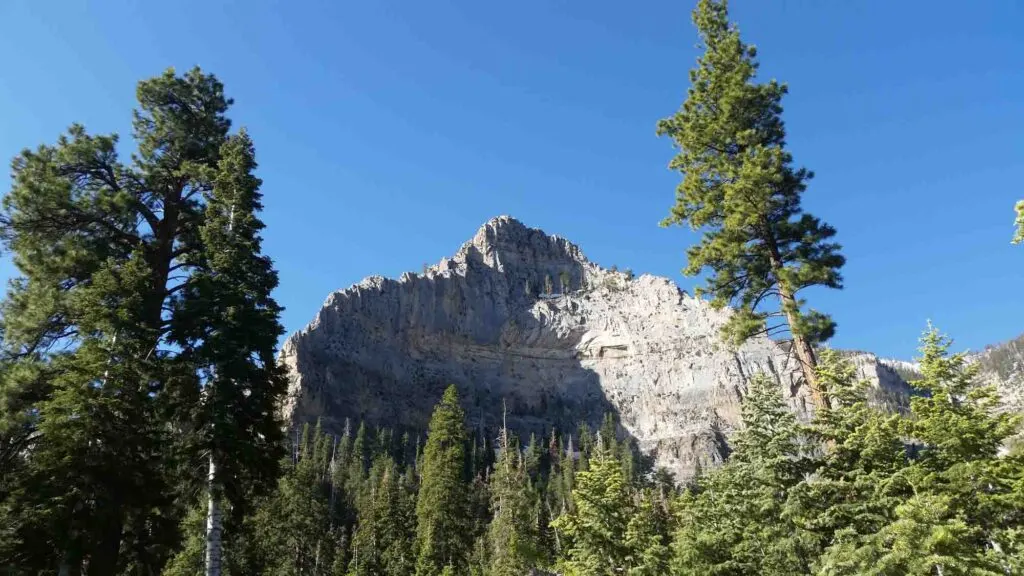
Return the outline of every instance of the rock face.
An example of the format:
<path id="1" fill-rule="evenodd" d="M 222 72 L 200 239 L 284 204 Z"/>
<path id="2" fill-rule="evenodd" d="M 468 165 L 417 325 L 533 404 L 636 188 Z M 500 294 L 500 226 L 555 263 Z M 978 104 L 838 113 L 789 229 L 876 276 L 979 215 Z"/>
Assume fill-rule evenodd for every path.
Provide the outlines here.
<path id="1" fill-rule="evenodd" d="M 987 347 L 983 350 L 970 356 L 971 361 L 980 362 L 980 370 L 979 379 L 982 383 L 996 386 L 1000 396 L 1002 407 L 1006 410 L 1024 414 L 1024 334 L 1014 339 L 997 345 Z"/>
<path id="2" fill-rule="evenodd" d="M 687 295 L 668 279 L 606 270 L 587 260 L 576 245 L 503 216 L 487 222 L 456 254 L 419 274 L 406 273 L 398 280 L 373 277 L 331 295 L 310 325 L 287 340 L 281 352 L 292 378 L 286 411 L 294 423 L 321 419 L 326 429 L 340 432 L 346 418 L 423 429 L 445 386 L 456 383 L 472 426 L 494 430 L 506 409 L 509 426 L 522 434 L 548 434 L 553 426 L 564 432 L 574 431 L 581 420 L 597 426 L 605 412 L 615 412 L 623 428 L 655 461 L 684 479 L 698 467 L 717 464 L 728 454 L 725 440 L 739 422 L 740 400 L 752 375 L 763 372 L 780 381 L 793 409 L 806 418 L 811 407 L 795 361 L 774 341 L 759 337 L 732 351 L 717 337 L 730 312 L 713 310 L 705 301 Z M 869 375 L 876 362 L 865 360 L 862 373 Z M 893 385 L 875 375 L 882 389 Z"/>

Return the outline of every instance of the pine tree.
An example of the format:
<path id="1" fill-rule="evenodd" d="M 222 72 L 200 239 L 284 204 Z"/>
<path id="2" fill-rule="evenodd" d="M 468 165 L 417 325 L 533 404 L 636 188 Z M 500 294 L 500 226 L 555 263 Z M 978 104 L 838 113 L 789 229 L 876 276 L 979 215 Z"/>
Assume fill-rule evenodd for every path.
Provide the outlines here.
<path id="1" fill-rule="evenodd" d="M 381 457 L 375 464 L 375 471 L 371 476 L 378 479 L 360 510 L 358 524 L 353 540 L 352 559 L 348 574 L 355 576 L 406 576 L 414 571 L 413 539 L 414 535 L 414 510 L 411 496 L 403 485 L 402 478 L 393 460 L 389 457 Z"/>
<path id="2" fill-rule="evenodd" d="M 352 447 L 350 458 L 348 462 L 348 468 L 347 479 L 349 483 L 347 487 L 350 494 L 356 495 L 361 492 L 363 481 L 367 475 L 369 468 L 369 451 L 366 425 L 361 422 L 358 428 Z"/>
<path id="3" fill-rule="evenodd" d="M 795 353 L 818 407 L 826 407 L 827 398 L 816 382 L 814 345 L 831 337 L 836 324 L 826 315 L 806 308 L 798 293 L 811 286 L 841 287 L 840 269 L 844 263 L 839 245 L 831 241 L 836 230 L 801 209 L 801 196 L 813 174 L 803 168 L 793 168 L 791 155 L 786 151 L 781 101 L 788 88 L 776 82 L 756 83 L 756 48 L 741 41 L 738 29 L 729 23 L 725 0 L 700 0 L 692 16 L 706 50 L 690 74 L 691 84 L 686 101 L 676 114 L 658 122 L 658 134 L 671 137 L 680 151 L 669 166 L 685 175 L 677 190 L 676 203 L 662 225 L 686 224 L 705 233 L 700 243 L 688 249 L 687 275 L 697 275 L 708 267 L 712 272 L 700 292 L 710 294 L 715 307 L 733 306 L 735 310 L 723 332 L 730 342 L 740 343 L 757 334 L 789 329 Z M 769 325 L 771 318 L 783 317 L 782 323 Z M 778 300 L 777 310 L 769 305 Z"/>
<path id="4" fill-rule="evenodd" d="M 196 576 L 203 573 L 205 568 L 207 509 L 196 506 L 191 509 L 183 521 L 183 531 L 185 538 L 181 548 L 171 559 L 162 572 L 162 576 Z"/>
<path id="5" fill-rule="evenodd" d="M 417 576 L 434 576 L 442 573 L 447 567 L 458 573 L 465 566 L 472 538 L 467 498 L 468 490 L 463 474 L 466 466 L 466 433 L 463 410 L 459 404 L 457 390 L 453 384 L 447 388 L 431 419 L 420 471 L 420 485 L 416 506 L 416 542 L 417 558 L 415 572 Z"/>
<path id="6" fill-rule="evenodd" d="M 275 306 L 258 295 L 277 281 L 267 262 L 259 258 L 256 180 L 251 177 L 251 147 L 242 136 L 229 140 L 228 100 L 218 79 L 195 69 L 183 76 L 167 73 L 139 83 L 132 131 L 137 148 L 130 165 L 118 160 L 116 136 L 93 136 L 76 124 L 54 145 L 23 152 L 13 163 L 13 187 L 4 199 L 0 233 L 20 272 L 2 307 L 4 330 L 3 360 L 13 363 L 12 378 L 5 377 L 5 412 L 0 422 L 22 440 L 19 481 L 7 491 L 5 507 L 13 510 L 18 555 L 26 568 L 110 574 L 123 570 L 158 572 L 178 539 L 178 528 L 196 488 L 209 474 L 197 475 L 189 458 L 209 446 L 209 428 L 199 415 L 213 407 L 202 392 L 214 363 L 225 370 L 234 359 L 216 355 L 206 339 L 219 317 L 191 317 L 197 284 L 226 272 L 211 269 L 210 234 L 217 225 L 206 208 L 235 194 L 245 224 L 230 269 L 249 269 L 241 284 L 219 294 L 206 290 L 204 299 L 221 304 L 244 294 L 268 321 L 250 328 L 265 339 L 219 349 L 224 355 L 246 347 L 272 373 L 276 368 L 271 350 L 278 335 Z M 274 384 L 260 385 L 261 376 L 250 380 L 243 414 L 222 406 L 216 410 L 240 419 L 238 427 L 225 420 L 221 446 L 239 453 L 223 487 L 234 511 L 241 514 L 251 487 L 272 478 L 276 429 Z M 222 151 L 233 155 L 222 164 Z M 196 352 L 206 348 L 205 361 Z M 232 332 L 222 325 L 218 334 Z"/>
<path id="7" fill-rule="evenodd" d="M 581 422 L 578 426 L 578 438 L 577 445 L 579 454 L 576 466 L 577 470 L 586 470 L 589 466 L 589 460 L 595 446 L 595 439 L 590 427 L 586 422 Z M 605 447 L 610 453 L 614 453 L 614 449 L 609 443 Z"/>
<path id="8" fill-rule="evenodd" d="M 665 502 L 654 492 L 648 490 L 638 495 L 638 503 L 635 512 L 626 528 L 625 544 L 629 551 L 626 574 L 630 576 L 660 576 L 669 573 L 669 565 L 671 557 L 670 539 L 670 516 Z"/>
<path id="9" fill-rule="evenodd" d="M 829 389 L 833 402 L 830 409 L 817 412 L 811 433 L 822 443 L 832 447 L 817 459 L 815 472 L 791 491 L 786 513 L 797 525 L 815 534 L 822 549 L 828 547 L 818 563 L 818 572 L 833 573 L 838 569 L 834 563 L 843 561 L 849 543 L 875 534 L 895 517 L 895 507 L 908 497 L 905 483 L 898 481 L 897 474 L 909 464 L 899 429 L 900 415 L 884 412 L 868 403 L 868 381 L 858 381 L 854 365 L 832 350 L 824 350 L 817 368 L 818 379 Z"/>
<path id="10" fill-rule="evenodd" d="M 277 338 L 284 332 L 278 320 L 281 309 L 270 295 L 277 284 L 277 276 L 268 258 L 261 255 L 261 223 L 256 214 L 261 208 L 260 180 L 251 175 L 256 166 L 253 144 L 244 130 L 224 142 L 216 174 L 207 178 L 214 183 L 207 199 L 200 235 L 202 249 L 185 261 L 196 270 L 177 304 L 170 341 L 189 347 L 180 359 L 196 366 L 202 375 L 202 393 L 189 422 L 197 437 L 193 445 L 208 460 L 207 576 L 219 574 L 221 522 L 219 504 L 223 497 L 241 513 L 250 486 L 266 486 L 278 476 L 277 466 L 283 454 L 282 426 L 274 415 L 287 387 L 283 370 L 274 357 Z"/>
<path id="11" fill-rule="evenodd" d="M 488 531 L 489 555 L 489 576 L 520 576 L 538 565 L 539 557 L 539 541 L 535 515 L 535 505 L 528 472 L 516 438 L 503 427 L 499 439 L 500 456 L 495 466 L 491 482 L 491 500 L 493 515 Z"/>
<path id="12" fill-rule="evenodd" d="M 913 384 L 926 393 L 912 398 L 909 418 L 901 420 L 901 433 L 918 444 L 918 455 L 912 463 L 894 474 L 891 482 L 903 485 L 906 497 L 897 502 L 887 522 L 873 533 L 863 535 L 846 531 L 839 534 L 836 545 L 827 551 L 822 563 L 830 574 L 860 574 L 870 569 L 885 574 L 1008 574 L 1020 571 L 1024 552 L 1021 527 L 1024 523 L 1024 461 L 1018 456 L 999 457 L 1001 446 L 1018 429 L 1020 418 L 998 410 L 998 399 L 993 388 L 976 384 L 978 365 L 968 362 L 965 354 L 948 354 L 951 341 L 930 327 L 922 339 L 921 378 Z"/>
<path id="13" fill-rule="evenodd" d="M 279 482 L 277 491 L 256 510 L 249 537 L 255 540 L 260 558 L 258 564 L 263 567 L 261 571 L 281 576 L 298 575 L 321 576 L 331 572 L 338 537 L 336 531 L 331 529 L 329 503 L 330 487 L 325 480 L 323 454 L 326 441 L 319 427 L 312 431 L 305 425 L 295 461 L 287 459 L 283 465 L 284 473 Z"/>
<path id="14" fill-rule="evenodd" d="M 530 479 L 539 480 L 542 462 L 542 451 L 539 442 L 535 433 L 531 433 L 529 441 L 527 445 L 523 456 L 525 469 Z"/>
<path id="15" fill-rule="evenodd" d="M 583 455 L 581 451 L 578 461 L 574 448 L 571 435 L 570 435 L 561 460 L 560 468 L 562 473 L 560 480 L 560 487 L 558 493 L 561 498 L 561 502 L 559 502 L 558 515 L 574 509 L 574 491 L 576 484 L 578 465 L 582 463 L 583 459 Z"/>
<path id="16" fill-rule="evenodd" d="M 709 473 L 699 481 L 696 489 L 688 491 L 678 500 L 679 526 L 673 538 L 673 568 L 678 573 L 766 575 L 807 574 L 817 551 L 815 537 L 791 522 L 784 513 L 789 494 L 802 479 L 807 468 L 800 441 L 802 432 L 793 415 L 786 407 L 777 384 L 765 376 L 758 376 L 752 380 L 742 406 L 743 427 L 734 438 L 735 449 L 726 465 Z"/>
<path id="17" fill-rule="evenodd" d="M 620 463 L 606 446 L 603 438 L 599 437 L 593 452 L 588 470 L 579 472 L 576 477 L 576 486 L 573 490 L 575 510 L 560 516 L 551 524 L 559 531 L 566 535 L 570 543 L 559 560 L 558 566 L 568 574 L 576 576 L 610 576 L 621 573 L 626 567 L 629 561 L 630 550 L 625 541 L 629 521 L 633 514 L 633 505 Z"/>

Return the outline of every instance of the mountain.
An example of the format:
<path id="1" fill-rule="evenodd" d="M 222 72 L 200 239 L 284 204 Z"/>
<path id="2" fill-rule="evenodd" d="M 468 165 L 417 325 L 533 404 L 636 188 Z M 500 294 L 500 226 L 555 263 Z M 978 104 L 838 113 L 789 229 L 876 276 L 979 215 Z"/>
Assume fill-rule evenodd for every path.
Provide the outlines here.
<path id="1" fill-rule="evenodd" d="M 994 385 L 998 390 L 1003 407 L 1008 410 L 1024 413 L 1024 334 L 1016 338 L 1000 344 L 988 346 L 983 350 L 969 357 L 980 364 L 980 380 L 984 383 Z"/>
<path id="2" fill-rule="evenodd" d="M 1024 413 L 1024 334 L 1013 339 L 1002 343 L 987 346 L 981 351 L 965 353 L 968 362 L 979 364 L 978 384 L 996 386 L 1003 410 Z M 882 358 L 874 361 L 880 371 L 890 370 L 905 382 L 912 383 L 921 377 L 920 366 L 917 362 Z M 867 353 L 857 352 L 851 353 L 854 357 L 864 355 L 873 356 Z"/>
<path id="3" fill-rule="evenodd" d="M 582 420 L 596 427 L 606 412 L 616 413 L 623 429 L 657 463 L 685 479 L 700 467 L 717 464 L 728 454 L 726 439 L 739 422 L 740 400 L 752 375 L 763 372 L 780 382 L 794 411 L 806 418 L 812 408 L 795 361 L 782 346 L 766 337 L 754 338 L 734 351 L 719 340 L 719 332 L 730 311 L 713 309 L 706 301 L 688 295 L 666 278 L 609 270 L 589 261 L 577 245 L 504 216 L 487 221 L 455 254 L 418 274 L 406 273 L 396 280 L 374 276 L 330 295 L 312 323 L 285 342 L 281 355 L 290 372 L 290 389 L 286 412 L 293 423 L 321 420 L 327 430 L 341 432 L 347 418 L 424 430 L 432 409 L 449 383 L 457 384 L 471 424 L 483 434 L 495 430 L 506 411 L 509 426 L 521 434 L 548 435 L 553 426 L 565 433 L 574 432 Z M 874 381 L 880 399 L 898 402 L 909 390 L 895 371 L 869 354 L 855 358 L 862 375 Z"/>

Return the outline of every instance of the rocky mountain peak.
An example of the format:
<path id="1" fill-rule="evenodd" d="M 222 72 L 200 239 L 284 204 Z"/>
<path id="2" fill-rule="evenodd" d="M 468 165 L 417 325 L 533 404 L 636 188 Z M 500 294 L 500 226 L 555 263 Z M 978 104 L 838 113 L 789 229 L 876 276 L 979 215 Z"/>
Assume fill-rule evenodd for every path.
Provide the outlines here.
<path id="1" fill-rule="evenodd" d="M 474 262 L 493 267 L 503 272 L 515 268 L 531 268 L 537 271 L 548 269 L 571 269 L 589 265 L 588 261 L 578 246 L 561 237 L 550 235 L 539 229 L 528 227 L 518 220 L 510 216 L 500 216 L 490 220 L 481 226 L 475 235 L 459 249 L 453 260 L 457 262 Z"/>
<path id="2" fill-rule="evenodd" d="M 723 344 L 718 334 L 730 311 L 713 309 L 706 301 L 688 296 L 667 278 L 605 270 L 587 259 L 577 245 L 502 215 L 485 223 L 455 254 L 419 274 L 405 273 L 398 280 L 374 276 L 330 296 L 311 324 L 287 340 L 281 354 L 292 379 L 286 412 L 294 423 L 321 420 L 327 430 L 340 432 L 349 417 L 395 427 L 424 430 L 433 407 L 448 384 L 456 384 L 472 425 L 482 434 L 499 426 L 506 406 L 509 426 L 525 437 L 532 432 L 545 437 L 553 427 L 571 435 L 582 421 L 597 426 L 606 412 L 616 414 L 625 434 L 635 439 L 639 447 L 682 478 L 723 460 L 728 450 L 724 440 L 739 423 L 739 403 L 751 376 L 761 372 L 779 380 L 793 409 L 806 417 L 810 409 L 796 362 L 783 347 L 766 338 L 755 338 L 735 350 Z"/>

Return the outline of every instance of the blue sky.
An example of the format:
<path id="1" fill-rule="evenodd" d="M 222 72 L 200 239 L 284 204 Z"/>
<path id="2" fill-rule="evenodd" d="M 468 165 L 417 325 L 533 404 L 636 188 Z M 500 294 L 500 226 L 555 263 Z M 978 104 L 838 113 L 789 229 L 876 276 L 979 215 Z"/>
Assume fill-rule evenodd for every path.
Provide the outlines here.
<path id="1" fill-rule="evenodd" d="M 593 261 L 671 277 L 690 291 L 696 280 L 680 276 L 685 249 L 696 237 L 687 230 L 658 228 L 671 203 L 678 175 L 667 171 L 672 145 L 654 135 L 655 122 L 681 105 L 696 52 L 689 2 L 532 1 L 506 2 L 181 1 L 177 2 L 5 0 L 0 10 L 0 156 L 11 159 L 21 148 L 51 141 L 75 120 L 96 133 L 118 132 L 128 139 L 135 82 L 173 65 L 182 71 L 197 64 L 221 77 L 236 104 L 231 113 L 236 126 L 247 126 L 256 141 L 266 198 L 266 250 L 278 263 L 285 328 L 296 331 L 311 319 L 328 293 L 374 273 L 394 276 L 451 254 L 489 217 L 508 214 L 579 243 Z M 1024 248 L 1010 246 L 1013 201 L 1024 196 L 1024 4 L 1011 0 L 973 2 L 860 0 L 855 2 L 737 0 L 731 7 L 746 40 L 759 46 L 763 75 L 790 83 L 785 115 L 794 159 L 817 172 L 804 207 L 836 226 L 848 260 L 845 291 L 809 294 L 815 307 L 831 312 L 840 324 L 834 344 L 909 358 L 927 318 L 957 339 L 958 347 L 974 348 L 1024 333 Z"/>

